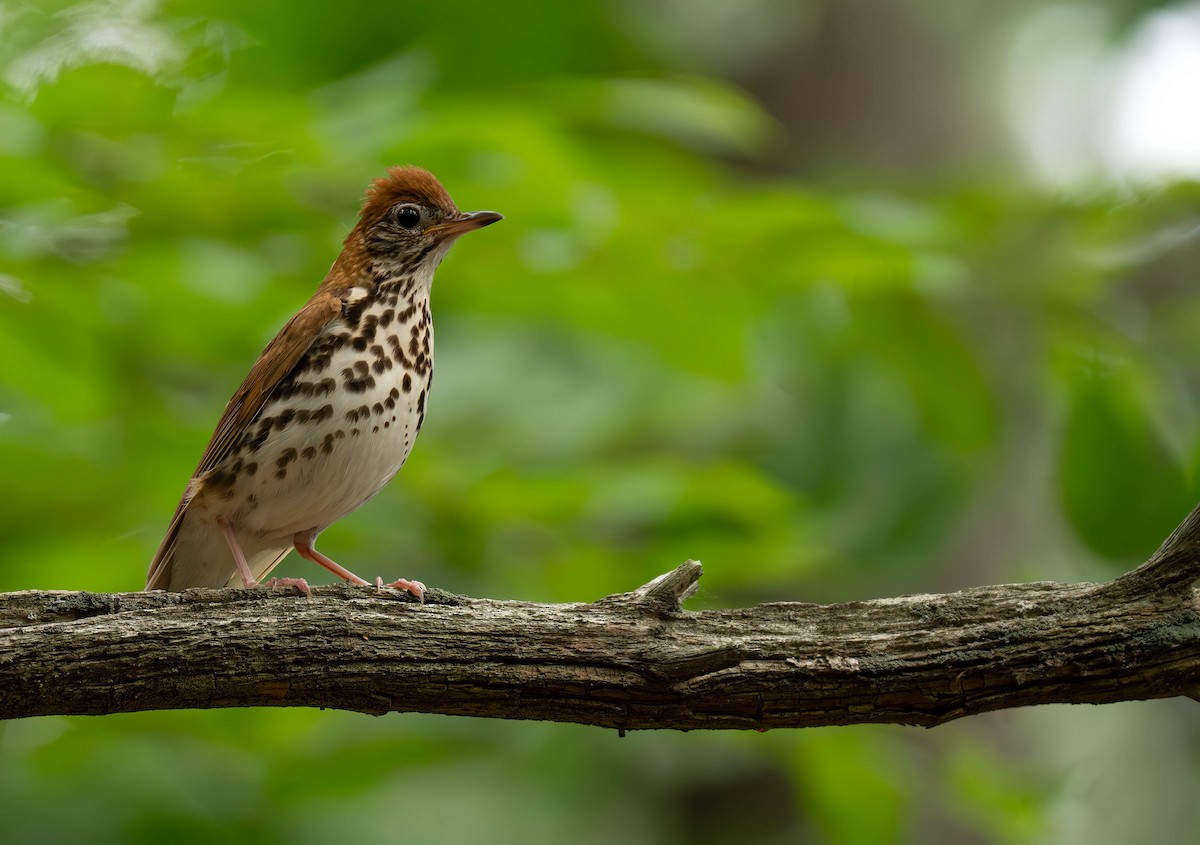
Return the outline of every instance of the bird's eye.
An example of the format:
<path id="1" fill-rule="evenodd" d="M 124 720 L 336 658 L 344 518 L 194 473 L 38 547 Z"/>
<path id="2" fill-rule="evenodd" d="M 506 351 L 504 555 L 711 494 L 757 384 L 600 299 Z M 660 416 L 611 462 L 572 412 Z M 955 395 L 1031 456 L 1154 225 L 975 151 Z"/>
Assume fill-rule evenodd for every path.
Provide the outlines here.
<path id="1" fill-rule="evenodd" d="M 410 229 L 419 225 L 421 217 L 420 212 L 415 206 L 405 205 L 393 209 L 392 216 L 396 223 L 403 228 Z"/>

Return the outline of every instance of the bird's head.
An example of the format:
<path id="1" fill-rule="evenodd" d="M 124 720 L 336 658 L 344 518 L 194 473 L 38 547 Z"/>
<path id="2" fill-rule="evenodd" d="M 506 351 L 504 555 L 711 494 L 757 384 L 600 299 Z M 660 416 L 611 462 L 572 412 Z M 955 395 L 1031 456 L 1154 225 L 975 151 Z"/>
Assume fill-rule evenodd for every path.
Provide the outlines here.
<path id="1" fill-rule="evenodd" d="M 429 172 L 418 166 L 392 167 L 386 176 L 375 181 L 368 190 L 356 229 L 370 264 L 388 274 L 413 274 L 432 273 L 456 239 L 467 232 L 483 227 L 502 219 L 502 215 L 493 211 L 460 212 L 440 182 Z"/>

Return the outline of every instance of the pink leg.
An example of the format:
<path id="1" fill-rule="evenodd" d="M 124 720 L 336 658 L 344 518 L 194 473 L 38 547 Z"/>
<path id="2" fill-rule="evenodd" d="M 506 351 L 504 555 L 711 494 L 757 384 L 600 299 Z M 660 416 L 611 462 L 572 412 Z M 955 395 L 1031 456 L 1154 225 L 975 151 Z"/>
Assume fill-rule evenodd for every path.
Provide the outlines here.
<path id="1" fill-rule="evenodd" d="M 244 554 L 238 542 L 232 525 L 228 520 L 218 517 L 217 522 L 231 551 L 243 582 L 243 586 L 248 589 L 258 587 L 259 583 L 254 577 L 249 567 Z M 306 595 L 310 595 L 310 588 L 304 579 L 273 579 L 265 586 L 291 586 L 296 588 Z"/>
<path id="2" fill-rule="evenodd" d="M 240 574 L 245 588 L 252 588 L 258 586 L 258 582 L 253 576 L 230 522 L 224 518 L 218 517 L 217 522 L 231 551 Z"/>
<path id="3" fill-rule="evenodd" d="M 298 553 L 303 557 L 325 568 L 339 577 L 352 583 L 364 586 L 369 586 L 368 582 L 346 569 L 315 549 L 314 543 L 316 535 L 309 532 L 299 532 L 293 539 L 294 545 Z"/>
<path id="4" fill-rule="evenodd" d="M 368 582 L 343 567 L 317 550 L 314 545 L 316 534 L 309 532 L 299 532 L 293 539 L 296 550 L 303 557 L 325 568 L 346 581 L 363 586 L 371 586 Z M 400 579 L 386 586 L 405 590 L 419 599 L 423 599 L 425 587 L 419 582 L 414 582 Z M 382 579 L 377 579 L 376 586 L 382 586 Z"/>

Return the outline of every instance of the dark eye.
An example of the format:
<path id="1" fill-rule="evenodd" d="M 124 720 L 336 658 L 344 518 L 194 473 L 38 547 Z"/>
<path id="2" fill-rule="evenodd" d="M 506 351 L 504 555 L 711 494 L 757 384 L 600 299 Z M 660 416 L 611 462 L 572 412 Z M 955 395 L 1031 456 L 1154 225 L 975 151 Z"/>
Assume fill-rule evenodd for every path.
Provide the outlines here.
<path id="1" fill-rule="evenodd" d="M 393 209 L 392 216 L 395 222 L 400 226 L 407 229 L 411 229 L 419 225 L 421 217 L 420 212 L 415 206 L 405 205 Z"/>

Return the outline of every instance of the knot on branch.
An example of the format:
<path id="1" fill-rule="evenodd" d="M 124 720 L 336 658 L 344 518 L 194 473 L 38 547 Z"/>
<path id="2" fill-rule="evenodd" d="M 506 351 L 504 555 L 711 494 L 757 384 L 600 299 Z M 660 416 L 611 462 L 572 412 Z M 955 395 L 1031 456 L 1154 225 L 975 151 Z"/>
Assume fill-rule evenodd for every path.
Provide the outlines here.
<path id="1" fill-rule="evenodd" d="M 1190 594 L 1200 578 L 1200 506 L 1198 504 L 1174 530 L 1151 557 L 1142 565 L 1112 582 L 1111 586 L 1118 589 L 1132 589 L 1140 593 L 1151 593 Z"/>
<path id="2" fill-rule="evenodd" d="M 681 611 L 683 603 L 697 591 L 699 579 L 703 573 L 702 566 L 699 561 L 689 559 L 673 570 L 663 574 L 631 592 L 610 595 L 598 600 L 593 604 L 632 604 L 651 609 L 656 613 L 670 615 Z"/>

